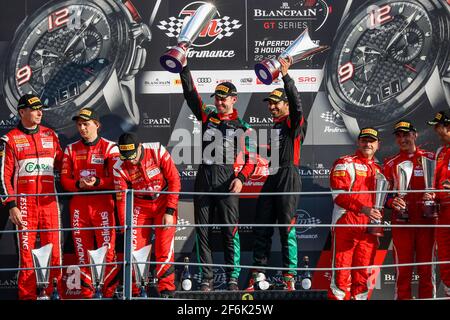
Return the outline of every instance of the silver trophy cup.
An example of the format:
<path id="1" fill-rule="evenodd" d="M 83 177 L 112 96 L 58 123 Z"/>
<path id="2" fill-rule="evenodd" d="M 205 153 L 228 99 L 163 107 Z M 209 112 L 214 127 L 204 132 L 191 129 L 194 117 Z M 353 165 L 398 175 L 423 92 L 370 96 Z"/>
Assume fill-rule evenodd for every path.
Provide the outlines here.
<path id="1" fill-rule="evenodd" d="M 171 48 L 164 53 L 160 58 L 160 62 L 163 68 L 168 71 L 174 73 L 180 73 L 186 64 L 186 54 L 187 50 L 197 38 L 202 30 L 208 25 L 216 13 L 217 10 L 214 5 L 207 3 L 198 8 L 192 17 L 187 17 L 184 21 L 181 31 L 178 37 L 178 42 L 177 46 Z"/>
<path id="2" fill-rule="evenodd" d="M 146 289 L 148 283 L 149 271 L 149 266 L 148 261 L 149 263 L 152 245 L 150 244 L 138 250 L 133 251 L 132 254 L 133 269 L 134 269 L 136 285 L 140 288 L 139 296 L 144 298 L 148 297 Z"/>
<path id="3" fill-rule="evenodd" d="M 91 269 L 92 281 L 94 285 L 95 291 L 93 298 L 99 299 L 103 298 L 102 289 L 104 282 L 104 278 L 105 270 L 106 266 L 104 265 L 106 262 L 106 255 L 108 250 L 108 246 L 103 246 L 95 250 L 88 250 L 89 261 L 92 266 L 90 266 Z"/>
<path id="4" fill-rule="evenodd" d="M 320 46 L 315 44 L 311 39 L 308 32 L 308 29 L 305 29 L 293 42 L 284 52 L 280 54 L 279 58 L 286 58 L 291 57 L 293 64 L 305 59 L 308 57 L 324 51 L 329 48 L 326 46 Z M 264 60 L 256 64 L 254 68 L 256 75 L 260 81 L 269 86 L 274 80 L 278 78 L 280 72 L 281 66 L 280 62 L 276 59 L 264 59 Z"/>
<path id="5" fill-rule="evenodd" d="M 434 184 L 436 161 L 423 156 L 421 157 L 423 170 L 424 175 L 425 189 L 430 191 L 434 190 Z M 439 207 L 434 200 L 424 200 L 423 203 L 423 217 L 433 219 L 437 218 L 439 211 Z"/>
<path id="6" fill-rule="evenodd" d="M 38 292 L 37 300 L 48 300 L 50 299 L 46 292 L 46 290 L 49 284 L 50 269 L 44 269 L 50 266 L 51 261 L 53 244 L 50 243 L 38 249 L 32 249 L 32 256 L 33 264 L 36 269 L 35 270 L 36 280 Z"/>
<path id="7" fill-rule="evenodd" d="M 386 199 L 387 193 L 383 192 L 382 193 L 379 191 L 387 191 L 389 188 L 389 182 L 382 173 L 377 172 L 376 177 L 376 190 L 374 208 L 378 210 L 383 210 L 385 201 Z M 371 220 L 369 224 L 370 225 L 375 227 L 368 227 L 368 233 L 372 234 L 376 236 L 380 237 L 384 235 L 383 227 L 382 226 L 382 222 L 377 220 Z"/>
<path id="8" fill-rule="evenodd" d="M 408 193 L 400 192 L 408 189 L 413 172 L 413 163 L 408 160 L 404 161 L 397 165 L 397 173 L 395 177 L 396 179 L 397 190 L 399 190 L 398 195 L 401 198 L 406 202 L 405 198 Z M 397 214 L 397 220 L 400 222 L 405 222 L 409 220 L 409 216 L 407 208 L 403 208 L 405 209 L 395 210 Z"/>

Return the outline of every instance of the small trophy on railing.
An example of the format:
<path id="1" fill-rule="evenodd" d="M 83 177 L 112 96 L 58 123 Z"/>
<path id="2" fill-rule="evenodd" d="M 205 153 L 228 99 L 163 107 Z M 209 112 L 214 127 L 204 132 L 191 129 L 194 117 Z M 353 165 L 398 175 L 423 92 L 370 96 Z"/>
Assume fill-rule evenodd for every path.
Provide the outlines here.
<path id="1" fill-rule="evenodd" d="M 135 274 L 135 278 L 136 284 L 140 289 L 139 293 L 139 297 L 144 298 L 148 297 L 146 289 L 148 284 L 149 271 L 150 265 L 148 264 L 150 257 L 151 249 L 152 245 L 148 245 L 140 249 L 133 251 L 132 254 L 133 267 Z"/>
<path id="2" fill-rule="evenodd" d="M 424 175 L 425 189 L 433 193 L 434 187 L 435 169 L 436 165 L 436 161 L 423 156 L 421 157 L 423 170 Z M 433 200 L 423 200 L 423 217 L 426 218 L 434 219 L 438 217 L 439 205 Z"/>
<path id="3" fill-rule="evenodd" d="M 102 291 L 102 287 L 104 283 L 104 275 L 105 271 L 106 255 L 108 250 L 108 246 L 103 246 L 95 250 L 88 250 L 89 260 L 91 265 L 91 269 L 92 281 L 94 285 L 95 292 L 93 298 L 96 299 L 102 299 L 103 297 Z"/>
<path id="4" fill-rule="evenodd" d="M 375 195 L 375 201 L 374 208 L 382 212 L 384 205 L 386 199 L 387 193 L 379 191 L 387 191 L 389 188 L 389 182 L 382 173 L 378 172 L 376 174 L 376 189 L 377 193 Z M 368 227 L 368 233 L 372 234 L 378 237 L 384 236 L 384 233 L 382 223 L 380 220 L 371 220 L 369 224 L 370 225 L 375 227 Z"/>
<path id="5" fill-rule="evenodd" d="M 47 295 L 46 290 L 49 284 L 50 269 L 46 268 L 50 266 L 50 264 L 52 253 L 53 244 L 50 243 L 38 249 L 32 249 L 32 256 L 33 264 L 35 268 L 36 281 L 38 293 L 37 300 L 50 300 L 50 297 Z"/>
<path id="6" fill-rule="evenodd" d="M 320 46 L 314 43 L 309 36 L 307 27 L 292 43 L 284 52 L 280 54 L 279 58 L 285 58 L 292 57 L 292 65 L 311 56 L 324 51 L 328 49 L 328 46 Z M 269 86 L 279 76 L 281 65 L 278 59 L 264 59 L 264 60 L 256 64 L 254 68 L 256 75 L 260 81 Z"/>
<path id="7" fill-rule="evenodd" d="M 181 28 L 181 31 L 178 37 L 178 42 L 177 46 L 171 48 L 164 53 L 160 58 L 160 62 L 163 68 L 168 71 L 174 73 L 180 73 L 186 64 L 186 54 L 188 49 L 207 25 L 213 18 L 217 11 L 214 5 L 207 3 L 198 8 L 192 17 L 186 17 Z"/>
<path id="8" fill-rule="evenodd" d="M 396 180 L 397 190 L 406 190 L 408 189 L 413 172 L 413 163 L 408 160 L 404 161 L 397 165 L 397 169 Z M 407 207 L 399 210 L 395 210 L 397 214 L 396 221 L 402 222 L 406 222 L 409 220 L 409 216 L 408 212 Z M 403 192 L 398 192 L 398 197 L 402 199 L 406 202 L 406 197 L 407 193 Z"/>

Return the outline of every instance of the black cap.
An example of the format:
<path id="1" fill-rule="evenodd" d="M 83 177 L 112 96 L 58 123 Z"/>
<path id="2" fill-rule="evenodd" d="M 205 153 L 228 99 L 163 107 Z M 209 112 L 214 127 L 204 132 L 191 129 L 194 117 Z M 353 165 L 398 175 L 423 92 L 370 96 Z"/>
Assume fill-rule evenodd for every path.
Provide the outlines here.
<path id="1" fill-rule="evenodd" d="M 270 93 L 269 96 L 262 100 L 265 101 L 272 101 L 276 102 L 283 101 L 287 102 L 288 100 L 284 89 L 282 88 L 277 88 Z"/>
<path id="2" fill-rule="evenodd" d="M 45 107 L 38 96 L 31 94 L 25 94 L 19 99 L 17 108 L 18 110 L 26 108 L 30 108 L 34 110 L 39 110 Z"/>
<path id="3" fill-rule="evenodd" d="M 433 126 L 439 123 L 440 123 L 445 125 L 450 123 L 450 119 L 446 111 L 440 111 L 438 112 L 437 112 L 433 120 L 429 121 L 427 121 L 428 124 Z"/>
<path id="4" fill-rule="evenodd" d="M 120 155 L 120 159 L 125 160 L 132 160 L 136 158 L 137 154 L 137 149 L 139 145 L 139 140 L 135 134 L 131 133 L 124 133 L 119 137 L 119 141 L 118 143 Z"/>
<path id="5" fill-rule="evenodd" d="M 220 97 L 221 98 L 225 98 L 229 96 L 236 96 L 237 94 L 237 90 L 235 86 L 230 82 L 222 82 L 216 86 L 214 94 L 211 95 L 211 97 L 215 96 L 215 95 Z"/>
<path id="6" fill-rule="evenodd" d="M 398 132 L 412 132 L 410 131 L 416 132 L 416 128 L 412 125 L 412 123 L 406 120 L 400 120 L 395 124 L 394 129 L 394 134 Z"/>
<path id="7" fill-rule="evenodd" d="M 367 128 L 362 128 L 358 136 L 358 140 L 360 138 L 364 138 L 366 137 L 371 138 L 375 140 L 379 140 L 378 132 L 379 131 L 372 127 L 365 127 Z"/>
<path id="8" fill-rule="evenodd" d="M 73 117 L 72 118 L 73 121 L 77 121 L 79 119 L 85 120 L 87 121 L 92 120 L 99 121 L 99 117 L 95 110 L 94 110 L 90 108 L 84 108 L 79 111 L 78 115 L 77 115 Z"/>

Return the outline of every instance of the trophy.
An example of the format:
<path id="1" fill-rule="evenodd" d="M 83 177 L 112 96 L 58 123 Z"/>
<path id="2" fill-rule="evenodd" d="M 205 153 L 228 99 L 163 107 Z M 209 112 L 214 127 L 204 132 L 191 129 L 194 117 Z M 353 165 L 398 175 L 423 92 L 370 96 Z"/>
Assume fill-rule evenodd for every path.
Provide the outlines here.
<path id="1" fill-rule="evenodd" d="M 192 44 L 201 32 L 213 18 L 217 11 L 214 5 L 207 3 L 197 9 L 192 17 L 186 17 L 181 28 L 181 31 L 178 37 L 178 42 L 177 46 L 171 48 L 164 53 L 160 58 L 160 62 L 163 68 L 168 71 L 174 73 L 180 73 L 186 64 L 186 54 L 187 50 Z"/>
<path id="2" fill-rule="evenodd" d="M 49 283 L 50 270 L 46 269 L 50 264 L 52 254 L 52 250 L 53 244 L 50 243 L 38 249 L 32 249 L 32 256 L 33 264 L 35 269 L 36 281 L 38 292 L 37 300 L 50 300 L 49 296 L 46 293 L 46 288 L 48 287 Z"/>
<path id="3" fill-rule="evenodd" d="M 98 299 L 103 298 L 102 289 L 104 282 L 105 265 L 106 261 L 106 255 L 108 250 L 108 246 L 103 246 L 95 250 L 88 250 L 89 260 L 91 265 L 93 265 L 89 267 L 91 268 L 92 281 L 94 285 L 95 291 L 93 298 Z"/>
<path id="4" fill-rule="evenodd" d="M 434 188 L 434 180 L 436 161 L 423 156 L 421 157 L 424 176 L 425 188 L 426 190 L 430 190 L 431 193 Z M 433 200 L 424 200 L 423 203 L 423 218 L 429 218 L 434 219 L 438 217 L 438 210 L 439 212 L 438 204 Z"/>
<path id="5" fill-rule="evenodd" d="M 381 211 L 383 209 L 387 193 L 381 193 L 378 191 L 387 191 L 389 188 L 389 182 L 382 173 L 376 172 L 376 189 L 377 193 L 375 195 L 375 201 L 374 208 Z M 371 220 L 369 224 L 376 227 L 368 227 L 368 233 L 372 234 L 376 236 L 380 237 L 384 235 L 384 233 L 381 221 L 377 220 Z"/>
<path id="6" fill-rule="evenodd" d="M 326 46 L 320 46 L 315 44 L 310 38 L 307 27 L 292 43 L 284 52 L 280 54 L 279 58 L 286 58 L 291 57 L 293 64 L 305 59 L 308 57 L 324 51 L 330 47 Z M 264 59 L 264 60 L 256 64 L 254 68 L 256 74 L 260 81 L 269 86 L 274 80 L 278 78 L 280 72 L 281 66 L 280 62 L 276 59 Z"/>
<path id="7" fill-rule="evenodd" d="M 148 245 L 140 249 L 132 252 L 132 256 L 133 268 L 135 273 L 135 277 L 136 285 L 140 288 L 139 296 L 143 298 L 147 298 L 148 296 L 146 291 L 147 283 L 148 285 L 149 266 L 148 262 L 150 258 L 151 249 L 152 245 Z"/>
<path id="8" fill-rule="evenodd" d="M 404 161 L 397 165 L 397 169 L 396 182 L 398 190 L 407 190 L 413 173 L 413 163 L 410 160 Z M 395 210 L 397 213 L 397 221 L 402 222 L 407 222 L 409 219 L 409 215 L 406 207 L 399 210 Z M 398 197 L 406 201 L 405 198 L 408 193 L 402 192 L 398 192 Z"/>

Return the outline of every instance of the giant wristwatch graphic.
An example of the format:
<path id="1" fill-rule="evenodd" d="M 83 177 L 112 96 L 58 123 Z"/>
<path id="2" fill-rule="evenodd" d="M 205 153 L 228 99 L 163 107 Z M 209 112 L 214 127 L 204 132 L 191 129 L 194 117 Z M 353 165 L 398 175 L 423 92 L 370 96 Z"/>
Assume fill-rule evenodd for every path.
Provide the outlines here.
<path id="1" fill-rule="evenodd" d="M 417 118 L 419 114 L 423 121 L 433 116 L 435 110 L 449 108 L 450 98 L 450 8 L 447 0 L 381 0 L 369 1 L 346 16 L 339 28 L 329 55 L 325 73 L 327 96 L 332 106 L 342 117 L 351 136 L 356 137 L 361 127 L 374 126 L 382 130 L 391 132 L 393 123 L 401 118 L 413 116 Z"/>
<path id="2" fill-rule="evenodd" d="M 62 0 L 49 2 L 23 21 L 17 30 L 10 48 L 4 73 L 3 92 L 8 106 L 14 114 L 19 96 L 28 93 L 37 94 L 49 108 L 44 117 L 45 123 L 56 129 L 64 129 L 72 125 L 71 117 L 82 107 L 96 108 L 101 115 L 113 115 L 118 118 L 123 130 L 127 130 L 139 123 L 139 111 L 135 101 L 134 77 L 143 68 L 146 58 L 146 50 L 142 45 L 151 40 L 151 33 L 147 25 L 142 22 L 140 16 L 130 0 Z"/>

